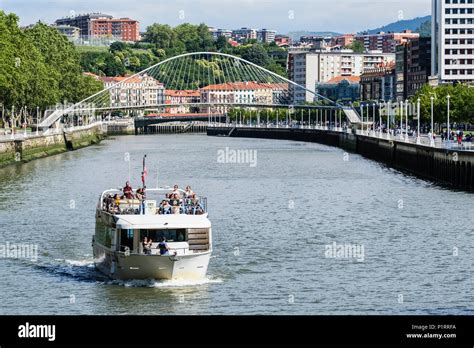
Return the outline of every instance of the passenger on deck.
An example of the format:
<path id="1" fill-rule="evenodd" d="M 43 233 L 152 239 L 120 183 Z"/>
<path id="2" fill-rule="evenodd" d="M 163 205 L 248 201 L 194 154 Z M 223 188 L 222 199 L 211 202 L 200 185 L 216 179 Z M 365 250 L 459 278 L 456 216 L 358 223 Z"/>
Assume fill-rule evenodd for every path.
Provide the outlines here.
<path id="1" fill-rule="evenodd" d="M 160 205 L 159 210 L 159 214 L 170 214 L 171 212 L 171 207 L 168 202 L 167 200 L 163 200 Z"/>
<path id="2" fill-rule="evenodd" d="M 119 211 L 120 205 L 120 201 L 121 199 L 120 195 L 116 194 L 115 193 L 113 200 L 114 200 L 114 204 L 113 209 L 115 211 Z"/>
<path id="3" fill-rule="evenodd" d="M 136 197 L 140 202 L 139 210 L 139 214 L 145 214 L 145 198 L 146 200 L 145 192 L 145 188 L 138 188 L 136 192 Z"/>
<path id="4" fill-rule="evenodd" d="M 172 208 L 172 213 L 175 214 L 179 214 L 180 212 L 180 206 L 182 202 L 178 195 L 179 194 L 173 194 L 173 196 L 170 200 L 170 204 Z"/>
<path id="5" fill-rule="evenodd" d="M 190 199 L 189 199 L 187 203 L 188 205 L 188 214 L 195 215 L 200 215 L 204 214 L 204 210 L 201 205 L 198 198 L 197 198 L 195 194 L 194 193 Z"/>
<path id="6" fill-rule="evenodd" d="M 194 193 L 191 188 L 192 187 L 188 185 L 187 187 L 186 185 L 185 194 L 185 198 L 189 198 L 193 196 L 194 194 Z"/>
<path id="7" fill-rule="evenodd" d="M 173 195 L 177 194 L 180 199 L 181 197 L 181 193 L 180 193 L 178 185 L 174 185 L 174 188 L 172 192 L 170 193 Z"/>
<path id="8" fill-rule="evenodd" d="M 143 249 L 145 254 L 150 254 L 151 252 L 152 243 L 152 239 L 150 238 L 149 240 L 145 235 L 143 243 Z"/>
<path id="9" fill-rule="evenodd" d="M 124 196 L 128 199 L 132 199 L 133 197 L 133 190 L 131 186 L 130 185 L 129 181 L 127 181 L 125 187 L 123 189 Z"/>
<path id="10" fill-rule="evenodd" d="M 166 242 L 166 238 L 162 236 L 161 241 L 158 245 L 160 251 L 160 255 L 169 255 L 169 248 Z"/>

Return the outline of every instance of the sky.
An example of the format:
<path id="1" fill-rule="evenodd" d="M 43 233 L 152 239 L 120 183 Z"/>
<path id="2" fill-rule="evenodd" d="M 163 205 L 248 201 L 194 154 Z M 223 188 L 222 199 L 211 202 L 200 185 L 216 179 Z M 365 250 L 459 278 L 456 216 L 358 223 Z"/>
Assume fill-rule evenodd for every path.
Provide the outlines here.
<path id="1" fill-rule="evenodd" d="M 140 21 L 141 31 L 145 31 L 147 26 L 156 22 L 175 26 L 185 22 L 196 24 L 203 23 L 217 28 L 230 29 L 245 27 L 274 29 L 283 34 L 292 31 L 302 30 L 307 31 L 331 31 L 348 33 L 371 29 L 402 19 L 409 19 L 430 14 L 431 8 L 431 0 L 134 0 L 0 0 L 0 9 L 18 14 L 21 25 L 28 25 L 40 20 L 47 23 L 53 23 L 55 19 L 71 15 L 92 12 L 100 12 L 119 17 L 129 17 Z"/>

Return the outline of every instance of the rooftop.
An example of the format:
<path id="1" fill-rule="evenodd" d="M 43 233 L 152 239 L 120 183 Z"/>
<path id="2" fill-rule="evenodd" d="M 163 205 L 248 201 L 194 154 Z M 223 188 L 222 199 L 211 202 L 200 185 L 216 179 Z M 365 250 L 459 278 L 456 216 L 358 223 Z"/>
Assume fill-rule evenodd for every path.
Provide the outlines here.
<path id="1" fill-rule="evenodd" d="M 328 84 L 337 84 L 345 80 L 352 84 L 355 84 L 360 83 L 361 78 L 359 77 L 361 76 L 344 76 L 340 75 L 333 78 L 326 82 Z"/>
<path id="2" fill-rule="evenodd" d="M 200 92 L 196 90 L 166 90 L 165 93 L 166 96 L 175 97 L 198 97 L 200 96 Z"/>
<path id="3" fill-rule="evenodd" d="M 274 89 L 284 89 L 288 88 L 288 85 L 284 83 L 261 83 L 251 81 L 253 82 L 234 82 L 219 84 L 215 84 L 204 87 L 200 90 L 230 90 L 228 91 L 235 90 L 251 90 Z"/>

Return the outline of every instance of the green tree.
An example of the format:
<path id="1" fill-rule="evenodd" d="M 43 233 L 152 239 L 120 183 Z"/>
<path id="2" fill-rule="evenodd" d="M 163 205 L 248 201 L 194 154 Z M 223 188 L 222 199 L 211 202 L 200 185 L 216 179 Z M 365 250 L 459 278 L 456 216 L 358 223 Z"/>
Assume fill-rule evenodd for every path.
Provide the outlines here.
<path id="1" fill-rule="evenodd" d="M 354 40 L 350 45 L 345 48 L 347 48 L 352 50 L 356 53 L 364 53 L 365 51 L 365 47 L 363 43 L 357 40 Z"/>
<path id="2" fill-rule="evenodd" d="M 39 106 L 43 108 L 57 102 L 59 97 L 58 81 L 51 75 L 51 68 L 46 65 L 44 57 L 31 40 L 18 26 L 18 17 L 12 13 L 7 15 L 2 11 L 0 11 L 0 102 L 8 108 L 14 106 L 28 106 L 30 109 Z"/>
<path id="3" fill-rule="evenodd" d="M 105 58 L 105 63 L 103 71 L 106 76 L 120 76 L 124 75 L 126 71 L 125 68 L 124 64 L 120 58 L 111 54 L 108 54 Z"/>
<path id="4" fill-rule="evenodd" d="M 416 103 L 418 98 L 420 99 L 420 108 L 422 120 L 428 123 L 431 119 L 431 97 L 433 97 L 434 121 L 437 123 L 445 123 L 447 120 L 447 96 L 450 95 L 450 122 L 474 124 L 474 89 L 464 84 L 450 85 L 441 85 L 437 87 L 432 87 L 426 84 L 422 87 L 412 99 L 412 103 Z"/>
<path id="5" fill-rule="evenodd" d="M 111 43 L 109 50 L 110 48 L 110 52 L 113 53 L 117 51 L 122 51 L 126 49 L 127 48 L 127 44 L 123 42 L 119 41 L 118 41 Z"/>
<path id="6" fill-rule="evenodd" d="M 155 44 L 158 48 L 167 49 L 172 48 L 177 39 L 175 31 L 168 25 L 164 25 L 155 23 L 147 28 L 143 39 L 147 42 Z"/>
<path id="7" fill-rule="evenodd" d="M 266 50 L 263 46 L 259 44 L 260 45 L 252 45 L 246 49 L 242 55 L 242 58 L 260 66 L 266 66 L 270 63 L 270 59 Z"/>
<path id="8" fill-rule="evenodd" d="M 217 50 L 221 51 L 226 49 L 230 47 L 230 45 L 227 38 L 224 36 L 219 36 L 215 43 Z"/>

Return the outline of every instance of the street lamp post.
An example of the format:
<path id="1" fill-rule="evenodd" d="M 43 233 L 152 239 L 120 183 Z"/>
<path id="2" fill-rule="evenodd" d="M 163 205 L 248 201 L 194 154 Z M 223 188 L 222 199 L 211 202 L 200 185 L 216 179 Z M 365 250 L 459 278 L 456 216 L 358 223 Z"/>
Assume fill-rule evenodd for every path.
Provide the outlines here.
<path id="1" fill-rule="evenodd" d="M 404 139 L 403 132 L 403 100 L 401 100 L 400 103 L 400 139 L 402 140 Z"/>
<path id="2" fill-rule="evenodd" d="M 372 133 L 375 137 L 375 127 L 376 111 L 376 105 L 375 101 L 372 105 L 373 109 L 373 113 L 372 126 L 372 132 L 374 133 Z"/>
<path id="3" fill-rule="evenodd" d="M 432 96 L 430 97 L 431 103 L 431 130 L 430 135 L 431 133 L 430 140 L 430 146 L 434 147 L 435 146 L 434 137 L 434 97 Z"/>
<path id="4" fill-rule="evenodd" d="M 39 108 L 37 105 L 36 120 L 37 118 L 36 125 L 36 134 L 38 137 L 39 133 L 39 126 L 38 128 L 39 122 Z"/>
<path id="5" fill-rule="evenodd" d="M 417 136 L 416 142 L 417 144 L 421 144 L 420 129 L 420 120 L 421 116 L 420 109 L 420 98 L 418 98 L 417 101 Z"/>
<path id="6" fill-rule="evenodd" d="M 382 138 L 382 114 L 380 106 L 379 109 L 379 137 Z"/>
<path id="7" fill-rule="evenodd" d="M 450 98 L 451 98 L 449 94 L 447 97 L 447 136 L 448 144 L 450 141 Z"/>
<path id="8" fill-rule="evenodd" d="M 391 101 L 388 102 L 387 115 L 387 134 L 386 138 L 389 139 L 390 139 L 390 117 L 391 105 Z"/>
<path id="9" fill-rule="evenodd" d="M 339 110 L 339 121 L 340 131 L 341 131 L 343 130 L 342 125 L 342 110 Z"/>
<path id="10" fill-rule="evenodd" d="M 366 125 L 367 137 L 369 134 L 369 110 L 370 112 L 369 108 L 370 106 L 368 101 L 366 106 L 367 116 Z"/>
<path id="11" fill-rule="evenodd" d="M 27 135 L 27 108 L 25 105 L 24 116 L 24 136 L 26 139 Z"/>
<path id="12" fill-rule="evenodd" d="M 12 125 L 11 130 L 11 139 L 14 139 L 15 138 L 14 135 L 15 122 L 14 109 L 14 105 L 12 106 L 11 117 L 11 121 Z"/>
<path id="13" fill-rule="evenodd" d="M 405 101 L 405 142 L 409 142 L 408 129 L 408 104 L 409 102 L 407 98 Z"/>

